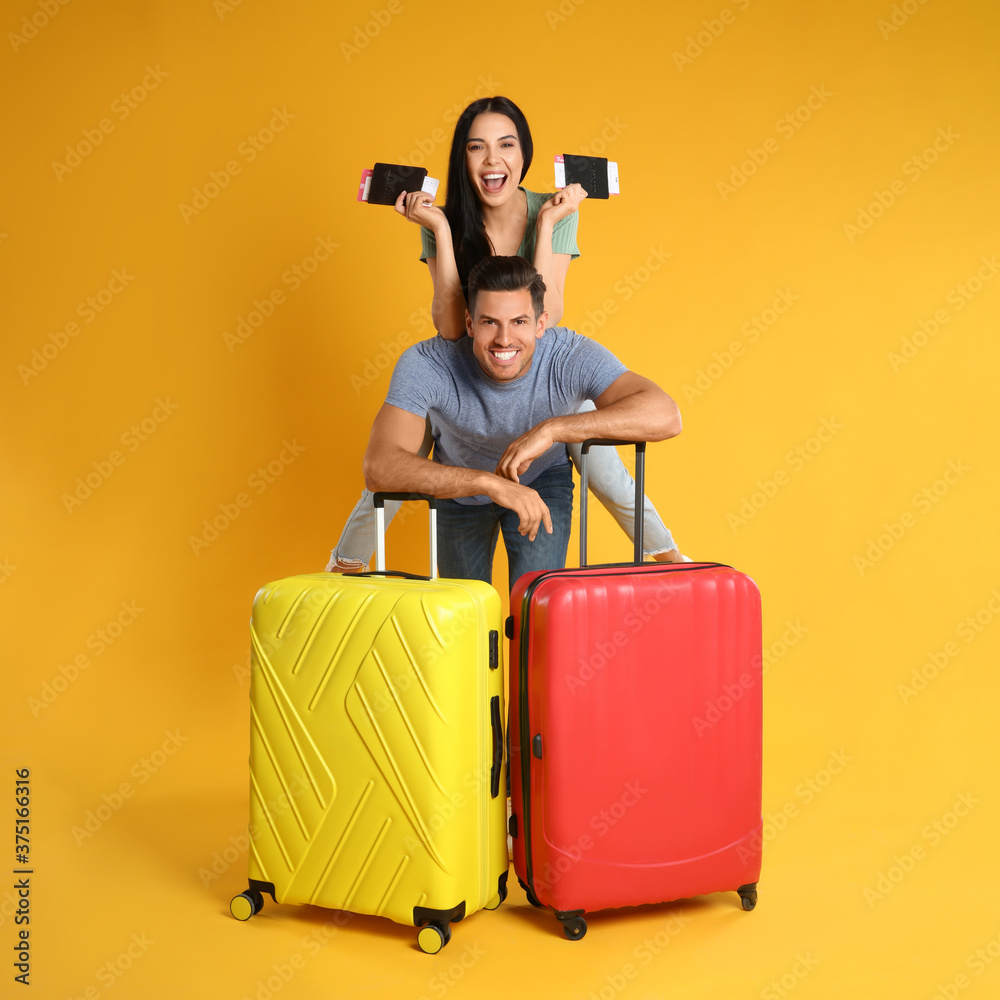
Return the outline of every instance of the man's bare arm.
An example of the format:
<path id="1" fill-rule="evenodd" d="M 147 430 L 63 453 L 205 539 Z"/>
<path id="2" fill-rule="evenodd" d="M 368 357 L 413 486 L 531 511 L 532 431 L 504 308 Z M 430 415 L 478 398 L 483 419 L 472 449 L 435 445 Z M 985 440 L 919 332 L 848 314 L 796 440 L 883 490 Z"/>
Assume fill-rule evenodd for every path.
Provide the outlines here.
<path id="1" fill-rule="evenodd" d="M 595 400 L 596 410 L 550 418 L 542 422 L 509 445 L 496 469 L 497 474 L 516 482 L 532 462 L 555 443 L 579 443 L 591 438 L 656 441 L 665 440 L 680 433 L 682 425 L 679 410 L 674 400 L 654 383 L 636 373 L 629 371 L 620 376 Z"/>
<path id="2" fill-rule="evenodd" d="M 385 402 L 375 418 L 364 460 L 364 473 L 367 488 L 371 491 L 427 493 L 439 498 L 449 498 L 485 495 L 495 502 L 514 511 L 520 517 L 519 532 L 534 540 L 541 525 L 551 534 L 552 526 L 549 510 L 537 492 L 488 472 L 442 465 L 422 457 L 418 453 L 424 438 L 425 419 Z"/>

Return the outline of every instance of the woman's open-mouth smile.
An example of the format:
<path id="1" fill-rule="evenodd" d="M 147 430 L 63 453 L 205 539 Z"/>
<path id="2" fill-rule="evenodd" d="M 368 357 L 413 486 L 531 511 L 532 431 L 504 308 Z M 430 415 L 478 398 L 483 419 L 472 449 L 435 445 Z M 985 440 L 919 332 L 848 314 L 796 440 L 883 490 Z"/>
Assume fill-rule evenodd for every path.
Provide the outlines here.
<path id="1" fill-rule="evenodd" d="M 482 185 L 488 193 L 499 193 L 505 185 L 508 175 L 502 172 L 492 171 L 481 175 Z"/>

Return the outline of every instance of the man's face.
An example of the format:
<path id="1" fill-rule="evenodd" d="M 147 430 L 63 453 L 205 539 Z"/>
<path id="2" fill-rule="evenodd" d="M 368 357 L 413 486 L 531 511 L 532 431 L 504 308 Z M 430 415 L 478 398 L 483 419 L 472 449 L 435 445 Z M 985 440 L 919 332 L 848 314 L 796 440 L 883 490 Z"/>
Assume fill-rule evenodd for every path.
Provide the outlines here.
<path id="1" fill-rule="evenodd" d="M 546 313 L 535 319 L 530 292 L 526 288 L 512 292 L 480 291 L 476 298 L 474 318 L 466 311 L 467 333 L 473 340 L 473 352 L 484 373 L 496 382 L 508 382 L 524 374 L 530 367 L 537 338 L 541 337 L 545 327 Z"/>

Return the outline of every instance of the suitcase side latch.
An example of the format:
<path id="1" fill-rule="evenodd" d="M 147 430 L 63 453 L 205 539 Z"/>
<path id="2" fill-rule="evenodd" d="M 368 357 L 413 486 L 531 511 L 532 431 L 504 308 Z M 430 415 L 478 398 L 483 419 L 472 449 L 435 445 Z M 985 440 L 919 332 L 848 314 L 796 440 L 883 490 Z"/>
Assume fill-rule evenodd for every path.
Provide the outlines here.
<path id="1" fill-rule="evenodd" d="M 542 739 L 541 734 L 536 734 L 532 739 L 532 753 L 535 758 L 540 759 L 542 758 Z"/>

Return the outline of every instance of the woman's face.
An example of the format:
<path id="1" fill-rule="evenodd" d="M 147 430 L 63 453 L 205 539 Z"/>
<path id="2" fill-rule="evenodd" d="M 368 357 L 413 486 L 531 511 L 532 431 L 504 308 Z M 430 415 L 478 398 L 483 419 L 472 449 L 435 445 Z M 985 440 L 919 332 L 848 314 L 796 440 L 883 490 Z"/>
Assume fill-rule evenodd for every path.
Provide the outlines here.
<path id="1" fill-rule="evenodd" d="M 507 116 L 491 112 L 478 115 L 472 122 L 466 146 L 466 161 L 469 177 L 480 203 L 491 206 L 503 205 L 516 193 L 523 169 L 523 153 L 514 122 Z"/>

